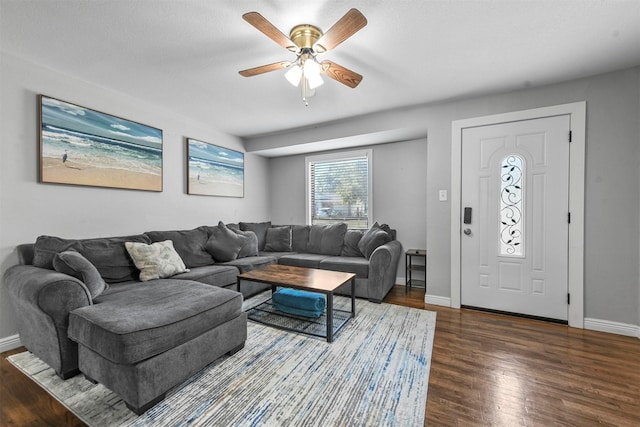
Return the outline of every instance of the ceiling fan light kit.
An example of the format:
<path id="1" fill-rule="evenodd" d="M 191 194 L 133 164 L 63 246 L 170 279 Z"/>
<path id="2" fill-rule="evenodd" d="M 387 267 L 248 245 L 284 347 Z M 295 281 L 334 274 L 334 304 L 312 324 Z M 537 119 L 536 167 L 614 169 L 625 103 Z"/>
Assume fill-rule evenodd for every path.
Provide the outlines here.
<path id="1" fill-rule="evenodd" d="M 300 87 L 302 98 L 304 105 L 308 107 L 308 98 L 315 94 L 315 89 L 323 84 L 322 73 L 327 76 L 349 87 L 354 88 L 359 84 L 363 77 L 359 74 L 337 64 L 327 60 L 319 62 L 316 56 L 334 48 L 368 24 L 366 18 L 356 9 L 351 9 L 325 33 L 318 27 L 308 24 L 303 24 L 292 27 L 288 38 L 272 24 L 257 12 L 250 12 L 243 15 L 243 19 L 284 48 L 296 54 L 296 58 L 294 62 L 282 61 L 245 70 L 238 72 L 245 77 L 249 77 L 285 68 L 289 68 L 284 77 L 294 86 Z"/>

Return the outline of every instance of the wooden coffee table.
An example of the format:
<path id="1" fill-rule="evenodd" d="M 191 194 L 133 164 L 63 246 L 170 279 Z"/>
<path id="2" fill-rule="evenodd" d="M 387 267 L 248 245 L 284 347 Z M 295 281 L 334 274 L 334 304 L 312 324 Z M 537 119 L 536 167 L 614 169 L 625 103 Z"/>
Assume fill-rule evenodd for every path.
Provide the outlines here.
<path id="1" fill-rule="evenodd" d="M 238 291 L 240 291 L 241 281 L 245 280 L 269 284 L 272 286 L 272 293 L 279 287 L 296 289 L 325 294 L 327 303 L 326 314 L 320 317 L 326 317 L 326 334 L 322 335 L 318 333 L 311 332 L 305 328 L 287 326 L 282 323 L 271 322 L 264 320 L 257 320 L 263 323 L 283 329 L 291 330 L 317 336 L 326 337 L 327 342 L 332 342 L 335 334 L 350 319 L 356 316 L 355 305 L 355 274 L 325 270 L 273 264 L 266 267 L 241 274 L 237 276 Z M 334 303 L 333 298 L 335 289 L 351 281 L 351 311 L 335 310 L 337 312 L 349 314 L 339 324 L 334 325 Z M 269 310 L 270 316 L 276 316 L 288 318 L 300 322 L 304 322 L 304 318 L 279 312 L 270 308 L 270 299 L 250 310 Z"/>

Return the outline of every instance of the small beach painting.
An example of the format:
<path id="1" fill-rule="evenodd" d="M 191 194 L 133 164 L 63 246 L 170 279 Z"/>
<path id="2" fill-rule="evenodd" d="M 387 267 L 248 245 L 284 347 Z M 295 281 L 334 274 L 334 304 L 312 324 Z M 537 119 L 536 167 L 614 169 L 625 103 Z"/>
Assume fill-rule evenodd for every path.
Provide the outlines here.
<path id="1" fill-rule="evenodd" d="M 243 153 L 193 139 L 187 138 L 187 157 L 188 161 L 187 170 L 187 194 L 198 195 L 240 197 L 244 197 L 244 157 Z"/>
<path id="2" fill-rule="evenodd" d="M 162 169 L 163 161 L 162 130 L 96 111 L 52 98 L 40 94 L 40 130 L 39 134 L 40 162 L 40 182 L 154 191 L 162 191 Z"/>

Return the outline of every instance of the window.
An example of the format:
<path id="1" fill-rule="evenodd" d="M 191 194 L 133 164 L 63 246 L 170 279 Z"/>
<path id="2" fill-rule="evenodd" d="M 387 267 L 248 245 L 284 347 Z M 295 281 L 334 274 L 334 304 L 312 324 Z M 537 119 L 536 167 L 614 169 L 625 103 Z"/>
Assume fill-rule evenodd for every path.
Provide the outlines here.
<path id="1" fill-rule="evenodd" d="M 326 155 L 306 157 L 307 183 L 307 220 L 309 224 L 328 224 L 342 222 L 348 223 L 349 228 L 367 229 L 370 223 L 372 202 L 371 191 L 372 174 L 371 167 L 372 149 L 354 152 L 345 152 Z"/>

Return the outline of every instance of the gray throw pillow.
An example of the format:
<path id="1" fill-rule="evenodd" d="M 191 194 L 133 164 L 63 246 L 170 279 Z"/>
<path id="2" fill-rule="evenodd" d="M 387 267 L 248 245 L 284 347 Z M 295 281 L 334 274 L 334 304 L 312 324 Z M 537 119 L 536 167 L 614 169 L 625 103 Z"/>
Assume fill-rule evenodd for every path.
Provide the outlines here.
<path id="1" fill-rule="evenodd" d="M 392 240 L 391 235 L 382 229 L 380 227 L 376 222 L 367 232 L 363 235 L 358 244 L 358 248 L 367 259 L 369 259 L 372 253 L 380 246 Z"/>
<path id="2" fill-rule="evenodd" d="M 175 249 L 171 240 L 160 242 L 149 244 L 134 242 L 125 242 L 125 247 L 133 260 L 136 266 L 140 271 L 140 281 L 147 281 L 155 279 L 164 278 L 189 271 Z"/>
<path id="3" fill-rule="evenodd" d="M 254 256 L 258 256 L 258 239 L 256 235 L 253 231 L 242 231 L 237 228 L 233 228 L 230 224 L 226 226 L 233 231 L 241 237 L 242 241 L 242 246 L 236 258 L 242 258 Z"/>
<path id="4" fill-rule="evenodd" d="M 278 227 L 272 227 L 267 230 L 266 236 L 265 251 L 274 252 L 289 252 L 292 250 L 291 241 L 291 226 L 280 226 Z"/>
<path id="5" fill-rule="evenodd" d="M 212 227 L 211 231 L 211 235 L 206 245 L 206 249 L 213 257 L 218 262 L 227 262 L 237 259 L 239 253 L 243 246 L 244 240 L 241 236 L 232 230 L 226 227 L 222 221 L 220 221 L 217 227 Z"/>
<path id="6" fill-rule="evenodd" d="M 239 223 L 240 230 L 245 231 L 253 231 L 256 235 L 258 239 L 258 249 L 263 251 L 266 243 L 266 234 L 267 230 L 271 227 L 271 222 L 254 223 L 240 222 Z"/>
<path id="7" fill-rule="evenodd" d="M 318 254 L 339 256 L 341 252 L 345 235 L 348 227 L 346 223 L 335 223 L 337 224 L 325 225 L 312 225 L 310 229 L 308 248 L 308 252 Z"/>
<path id="8" fill-rule="evenodd" d="M 358 247 L 358 245 L 363 236 L 364 232 L 361 230 L 347 230 L 344 240 L 344 244 L 342 249 L 341 256 L 354 257 L 362 257 L 364 256 Z"/>
<path id="9" fill-rule="evenodd" d="M 95 266 L 79 253 L 75 251 L 71 250 L 55 254 L 53 261 L 53 266 L 56 271 L 75 277 L 82 281 L 89 291 L 92 299 L 100 295 L 108 286 L 99 273 Z"/>

